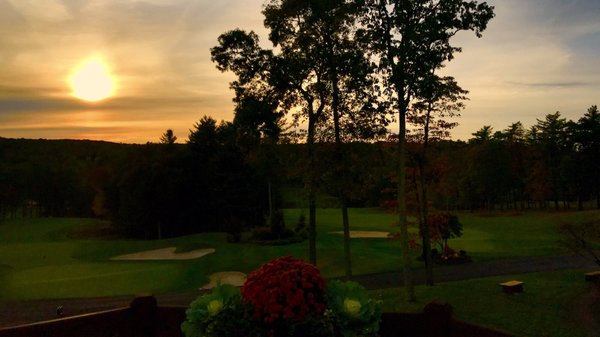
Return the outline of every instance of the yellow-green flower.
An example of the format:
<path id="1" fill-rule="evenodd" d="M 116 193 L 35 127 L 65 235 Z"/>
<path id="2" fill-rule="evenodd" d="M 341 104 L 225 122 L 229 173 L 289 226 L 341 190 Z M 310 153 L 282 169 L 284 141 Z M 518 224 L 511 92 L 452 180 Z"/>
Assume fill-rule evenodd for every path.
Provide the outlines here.
<path id="1" fill-rule="evenodd" d="M 359 301 L 347 298 L 344 301 L 344 311 L 350 316 L 351 316 L 355 317 L 359 315 L 361 307 L 361 303 Z"/>
<path id="2" fill-rule="evenodd" d="M 207 308 L 209 315 L 213 316 L 217 314 L 221 311 L 223 307 L 223 303 L 222 300 L 213 300 L 208 303 Z"/>

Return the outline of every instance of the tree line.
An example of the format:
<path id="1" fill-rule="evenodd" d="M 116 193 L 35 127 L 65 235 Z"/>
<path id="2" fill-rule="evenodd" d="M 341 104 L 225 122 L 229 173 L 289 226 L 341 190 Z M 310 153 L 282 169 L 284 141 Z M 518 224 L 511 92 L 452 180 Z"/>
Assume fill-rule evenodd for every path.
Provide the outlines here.
<path id="1" fill-rule="evenodd" d="M 119 144 L 95 141 L 0 139 L 0 218 L 21 216 L 70 217 L 96 217 L 109 220 L 122 235 L 151 239 L 169 237 L 204 231 L 224 231 L 235 233 L 262 223 L 267 200 L 262 175 L 243 154 L 244 149 L 236 145 L 232 123 L 217 124 L 215 120 L 205 117 L 198 122 L 190 133 L 188 144 L 173 144 L 173 136 L 160 140 L 165 143 L 150 143 L 143 145 Z"/>
<path id="2" fill-rule="evenodd" d="M 438 140 L 433 143 L 428 155 L 429 167 L 423 174 L 431 197 L 431 205 L 439 210 L 528 209 L 568 209 L 599 208 L 597 175 L 598 169 L 598 141 L 600 137 L 600 122 L 597 106 L 593 106 L 576 122 L 567 120 L 558 112 L 547 115 L 527 130 L 519 121 L 500 131 L 494 131 L 491 126 L 484 126 L 473 134 L 467 142 L 461 141 Z M 417 162 L 423 143 L 417 141 L 409 143 L 409 184 L 413 195 L 411 204 L 416 208 L 417 186 L 421 177 Z"/>
<path id="3" fill-rule="evenodd" d="M 5 217 L 28 216 L 70 216 L 107 218 L 131 235 L 152 238 L 214 230 L 235 232 L 264 224 L 273 211 L 285 205 L 281 192 L 284 187 L 303 187 L 306 168 L 307 143 L 252 143 L 234 122 L 217 122 L 209 117 L 203 117 L 195 125 L 186 144 L 174 144 L 168 130 L 158 143 L 136 145 L 91 141 L 0 139 L 0 216 Z M 424 143 L 416 133 L 408 143 L 407 178 L 408 213 L 419 214 L 420 183 L 424 182 L 432 211 L 482 210 L 571 209 L 600 208 L 600 116 L 597 106 L 592 106 L 577 121 L 567 120 L 558 112 L 549 114 L 527 129 L 518 121 L 497 132 L 490 126 L 482 126 L 467 142 L 436 138 L 430 142 L 427 154 L 428 168 L 420 172 L 418 162 Z M 347 142 L 339 150 L 333 141 L 316 145 L 316 163 L 321 169 L 316 181 L 316 192 L 338 198 L 340 191 L 336 153 L 343 150 L 345 170 L 344 204 L 354 207 L 396 208 L 395 184 L 397 179 L 393 158 L 396 148 L 392 140 L 371 142 Z"/>

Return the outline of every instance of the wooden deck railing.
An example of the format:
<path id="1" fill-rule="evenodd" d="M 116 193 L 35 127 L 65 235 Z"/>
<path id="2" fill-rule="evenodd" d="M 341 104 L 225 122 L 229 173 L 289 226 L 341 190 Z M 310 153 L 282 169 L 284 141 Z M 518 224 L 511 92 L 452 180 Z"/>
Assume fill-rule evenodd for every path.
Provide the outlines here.
<path id="1" fill-rule="evenodd" d="M 179 326 L 184 321 L 186 307 L 172 307 L 158 306 L 155 298 L 150 295 L 136 297 L 128 307 L 48 321 L 0 329 L 0 337 L 183 337 Z M 512 335 L 456 320 L 452 317 L 452 308 L 446 304 L 429 303 L 425 308 L 423 313 L 383 313 L 380 331 L 380 337 L 513 337 Z"/>

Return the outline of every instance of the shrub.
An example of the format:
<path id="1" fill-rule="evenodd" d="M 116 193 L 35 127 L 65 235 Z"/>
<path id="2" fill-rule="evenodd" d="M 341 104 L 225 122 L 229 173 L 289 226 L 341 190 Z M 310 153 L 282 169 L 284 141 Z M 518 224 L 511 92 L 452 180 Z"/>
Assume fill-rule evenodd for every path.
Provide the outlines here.
<path id="1" fill-rule="evenodd" d="M 262 226 L 253 228 L 252 233 L 252 239 L 259 244 L 274 245 L 282 245 L 299 242 L 303 241 L 307 236 L 306 228 L 298 229 L 298 226 L 295 231 L 286 228 L 282 212 L 278 210 L 273 213 L 269 220 L 269 226 Z"/>
<path id="2" fill-rule="evenodd" d="M 300 213 L 296 227 L 294 231 L 296 236 L 300 238 L 302 240 L 304 240 L 308 238 L 308 232 L 306 226 L 306 219 L 304 213 Z"/>
<path id="3" fill-rule="evenodd" d="M 275 210 L 270 217 L 269 222 L 269 226 L 275 238 L 279 239 L 283 236 L 286 229 L 283 213 L 282 214 L 281 210 Z"/>

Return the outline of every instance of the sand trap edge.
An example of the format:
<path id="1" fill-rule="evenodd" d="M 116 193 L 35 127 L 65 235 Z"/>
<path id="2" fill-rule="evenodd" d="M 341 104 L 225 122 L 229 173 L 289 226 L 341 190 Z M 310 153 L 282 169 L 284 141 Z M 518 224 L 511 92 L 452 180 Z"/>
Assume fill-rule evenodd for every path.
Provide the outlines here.
<path id="1" fill-rule="evenodd" d="M 111 260 L 125 260 L 129 261 L 150 260 L 189 260 L 199 258 L 204 256 L 215 252 L 216 250 L 212 248 L 199 249 L 183 253 L 175 253 L 176 247 L 166 247 L 168 248 L 157 249 L 122 255 L 111 258 Z"/>
<path id="2" fill-rule="evenodd" d="M 350 238 L 388 238 L 390 234 L 389 232 L 379 231 L 350 231 Z M 343 231 L 337 231 L 333 232 L 329 232 L 333 234 L 343 235 Z"/>

